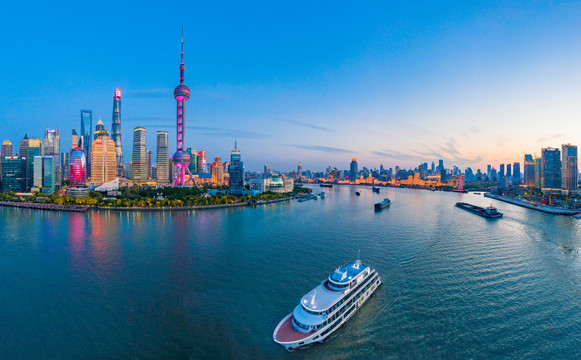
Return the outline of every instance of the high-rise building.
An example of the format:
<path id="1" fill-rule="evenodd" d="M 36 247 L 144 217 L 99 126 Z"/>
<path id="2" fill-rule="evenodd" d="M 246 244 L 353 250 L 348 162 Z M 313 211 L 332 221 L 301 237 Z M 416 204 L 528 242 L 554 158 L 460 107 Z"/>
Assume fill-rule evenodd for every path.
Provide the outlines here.
<path id="1" fill-rule="evenodd" d="M 132 166 L 132 179 L 145 182 L 148 178 L 149 173 L 148 166 L 148 157 L 146 145 L 146 129 L 143 127 L 136 127 L 133 132 L 133 143 Z"/>
<path id="2" fill-rule="evenodd" d="M 561 158 L 559 149 L 553 148 L 548 147 L 541 150 L 541 188 L 547 188 L 556 189 L 561 188 L 562 184 L 561 179 Z"/>
<path id="3" fill-rule="evenodd" d="M 531 154 L 525 154 L 524 157 L 523 167 L 524 175 L 524 185 L 528 187 L 534 187 L 535 185 L 535 168 L 534 170 L 535 163 Z"/>
<path id="4" fill-rule="evenodd" d="M 211 163 L 212 183 L 216 186 L 222 186 L 224 183 L 224 176 L 223 165 L 220 157 L 218 156 L 217 156 L 212 164 Z"/>
<path id="5" fill-rule="evenodd" d="M 29 138 L 28 141 L 27 168 L 26 169 L 26 191 L 33 187 L 34 169 L 34 156 L 39 156 L 43 155 L 42 140 L 39 138 Z"/>
<path id="6" fill-rule="evenodd" d="M 1 148 L 1 156 L 13 156 L 13 147 L 10 141 L 4 141 Z"/>
<path id="7" fill-rule="evenodd" d="M 349 180 L 351 181 L 355 181 L 358 177 L 359 172 L 358 171 L 358 165 L 357 160 L 356 158 L 352 158 L 350 165 Z"/>
<path id="8" fill-rule="evenodd" d="M 25 172 L 26 168 L 26 158 L 19 156 L 2 156 L 1 160 L 2 164 L 2 192 L 20 192 L 25 190 L 26 184 Z"/>
<path id="9" fill-rule="evenodd" d="M 115 143 L 116 158 L 117 168 L 117 175 L 122 177 L 124 168 L 123 163 L 122 141 L 121 134 L 121 89 L 115 88 L 114 96 L 113 109 L 112 123 L 111 134 L 111 138 Z"/>
<path id="10" fill-rule="evenodd" d="M 156 164 L 156 179 L 158 183 L 166 184 L 170 181 L 169 174 L 169 136 L 168 132 L 164 131 L 158 131 L 157 134 Z"/>
<path id="11" fill-rule="evenodd" d="M 302 178 L 302 165 L 299 161 L 299 163 L 297 167 L 297 177 L 300 181 Z"/>
<path id="12" fill-rule="evenodd" d="M 206 152 L 204 151 L 199 151 L 197 155 L 197 172 L 200 173 L 206 173 Z"/>
<path id="13" fill-rule="evenodd" d="M 62 179 L 64 180 L 68 180 L 69 178 L 69 152 L 65 152 L 61 153 L 61 169 Z"/>
<path id="14" fill-rule="evenodd" d="M 498 177 L 500 178 L 504 178 L 505 174 L 505 166 L 504 164 L 500 164 L 499 168 Z"/>
<path id="15" fill-rule="evenodd" d="M 542 169 L 542 161 L 540 157 L 535 156 L 534 161 L 534 187 L 538 189 L 542 188 L 541 187 Z"/>
<path id="16" fill-rule="evenodd" d="M 184 151 L 185 133 L 185 104 L 190 96 L 190 90 L 184 83 L 184 75 L 185 67 L 183 59 L 183 28 L 182 30 L 181 53 L 180 76 L 180 85 L 177 86 L 174 91 L 174 96 L 177 102 L 177 148 L 172 158 L 173 163 L 176 168 L 176 172 L 173 183 L 174 186 L 187 186 L 188 183 L 195 181 L 188 168 L 191 160 L 187 152 Z M 189 179 L 186 179 L 186 174 L 189 175 Z"/>
<path id="17" fill-rule="evenodd" d="M 578 189 L 578 159 L 577 146 L 569 144 L 562 144 L 562 190 L 573 191 Z"/>
<path id="18" fill-rule="evenodd" d="M 506 177 L 508 178 L 512 177 L 512 168 L 510 163 L 508 164 L 506 164 Z"/>
<path id="19" fill-rule="evenodd" d="M 79 146 L 83 147 L 79 144 L 79 138 L 77 133 L 76 130 L 73 129 L 72 131 L 71 142 L 71 150 L 76 148 Z"/>
<path id="20" fill-rule="evenodd" d="M 153 177 L 153 169 L 152 156 L 152 152 L 149 150 L 147 150 L 147 163 L 148 175 L 148 179 L 152 179 Z"/>
<path id="21" fill-rule="evenodd" d="M 487 165 L 487 176 L 490 180 L 491 176 L 491 165 Z"/>
<path id="22" fill-rule="evenodd" d="M 55 188 L 54 173 L 55 173 L 54 166 L 55 164 L 53 156 L 34 156 L 33 163 L 34 163 L 33 170 L 33 186 L 38 189 L 43 193 L 48 194 L 52 194 Z"/>
<path id="23" fill-rule="evenodd" d="M 102 130 L 105 130 L 105 128 L 104 124 L 101 119 L 101 117 L 99 117 L 99 119 L 95 127 L 95 130 L 93 134 L 93 141 L 96 140 Z"/>
<path id="24" fill-rule="evenodd" d="M 81 109 L 81 112 L 80 141 L 84 150 L 87 155 L 91 153 L 92 135 L 91 137 L 92 131 L 92 110 Z M 90 160 L 91 159 L 87 158 L 88 163 L 87 166 L 87 177 L 91 177 L 90 170 Z"/>
<path id="25" fill-rule="evenodd" d="M 191 162 L 190 163 L 188 166 L 189 171 L 193 174 L 199 172 L 197 166 L 197 152 L 196 150 L 191 148 L 187 148 L 186 152 L 190 155 Z M 170 168 L 171 170 L 171 165 Z"/>
<path id="26" fill-rule="evenodd" d="M 517 185 L 521 183 L 521 178 L 520 163 L 518 162 L 514 162 L 513 165 L 513 170 L 512 179 L 513 184 Z"/>
<path id="27" fill-rule="evenodd" d="M 132 178 L 132 162 L 125 162 L 124 165 L 124 173 L 127 178 Z"/>
<path id="28" fill-rule="evenodd" d="M 115 142 L 109 138 L 109 134 L 103 127 L 96 135 L 96 139 L 92 142 L 91 163 L 91 184 L 98 186 L 114 180 L 117 176 L 117 158 L 115 150 Z"/>
<path id="29" fill-rule="evenodd" d="M 435 164 L 433 161 L 431 165 L 431 169 L 432 175 L 435 171 Z"/>
<path id="30" fill-rule="evenodd" d="M 230 194 L 242 194 L 244 187 L 244 170 L 243 163 L 241 160 L 241 155 L 240 151 L 237 147 L 236 141 L 235 143 L 235 148 L 232 150 L 231 155 L 230 164 L 228 169 L 229 175 L 229 190 Z"/>
<path id="31" fill-rule="evenodd" d="M 43 156 L 52 156 L 54 164 L 53 168 L 54 172 L 53 176 L 54 183 L 57 188 L 60 188 L 62 182 L 62 178 L 60 162 L 60 140 L 59 129 L 57 128 L 54 130 L 50 130 L 46 127 L 45 132 L 43 150 Z"/>
<path id="32" fill-rule="evenodd" d="M 84 149 L 78 147 L 71 150 L 69 157 L 69 178 L 71 187 L 82 187 L 86 186 L 86 181 L 87 157 Z"/>
<path id="33" fill-rule="evenodd" d="M 12 144 L 11 145 L 10 141 L 4 141 L 1 148 L 0 156 L 0 181 L 2 178 L 2 169 L 1 165 L 2 165 L 1 157 L 5 157 L 6 156 L 10 157 L 13 155 Z"/>
<path id="34" fill-rule="evenodd" d="M 438 163 L 438 169 L 441 173 L 445 168 L 444 167 L 444 163 L 442 159 L 440 159 Z"/>
<path id="35" fill-rule="evenodd" d="M 263 179 L 267 179 L 271 177 L 271 169 L 270 165 L 266 164 L 264 166 Z"/>

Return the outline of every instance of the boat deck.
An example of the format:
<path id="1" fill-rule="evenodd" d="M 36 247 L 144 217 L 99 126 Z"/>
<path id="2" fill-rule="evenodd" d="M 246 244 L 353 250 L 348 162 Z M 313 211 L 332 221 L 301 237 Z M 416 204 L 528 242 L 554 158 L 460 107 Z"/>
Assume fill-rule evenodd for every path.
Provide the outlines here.
<path id="1" fill-rule="evenodd" d="M 291 316 L 281 325 L 276 334 L 276 339 L 283 342 L 289 342 L 298 341 L 303 339 L 315 333 L 311 330 L 309 333 L 305 333 L 295 330 L 293 326 L 292 321 L 293 317 Z"/>

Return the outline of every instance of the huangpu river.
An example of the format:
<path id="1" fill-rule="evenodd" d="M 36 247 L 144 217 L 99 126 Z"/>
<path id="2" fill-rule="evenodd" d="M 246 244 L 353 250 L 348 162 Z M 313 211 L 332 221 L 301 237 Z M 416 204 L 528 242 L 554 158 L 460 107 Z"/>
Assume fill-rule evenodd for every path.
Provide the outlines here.
<path id="1" fill-rule="evenodd" d="M 240 208 L 192 211 L 94 211 L 84 214 L 0 208 L 0 359 L 333 359 L 548 358 L 581 359 L 581 220 L 537 212 L 476 195 L 403 189 L 381 189 L 381 194 L 373 194 L 369 188 L 339 187 L 313 190 L 328 193 L 325 199 Z M 325 279 L 337 267 L 356 258 L 359 249 L 362 261 L 378 270 L 384 283 L 369 301 L 325 343 L 289 353 L 271 341 L 277 323 L 297 305 L 301 297 Z M 483 206 L 494 204 L 505 217 L 490 221 L 453 206 L 459 200 Z M 373 204 L 390 197 L 392 206 L 374 213 Z"/>

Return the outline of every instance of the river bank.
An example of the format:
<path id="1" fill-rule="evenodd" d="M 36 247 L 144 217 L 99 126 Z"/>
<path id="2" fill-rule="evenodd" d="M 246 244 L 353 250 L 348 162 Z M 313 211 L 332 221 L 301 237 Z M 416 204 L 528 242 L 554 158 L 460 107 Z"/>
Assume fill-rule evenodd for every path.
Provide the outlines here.
<path id="1" fill-rule="evenodd" d="M 48 204 L 42 203 L 20 202 L 5 202 L 0 202 L 0 206 L 22 208 L 40 210 L 60 211 L 75 212 L 85 212 L 89 210 L 89 206 L 71 205 Z"/>
<path id="2" fill-rule="evenodd" d="M 489 193 L 485 193 L 484 197 L 490 198 L 509 203 L 519 206 L 551 214 L 571 216 L 580 213 L 580 210 L 575 210 L 565 209 L 544 205 L 532 203 L 525 200 L 498 195 L 496 195 Z"/>

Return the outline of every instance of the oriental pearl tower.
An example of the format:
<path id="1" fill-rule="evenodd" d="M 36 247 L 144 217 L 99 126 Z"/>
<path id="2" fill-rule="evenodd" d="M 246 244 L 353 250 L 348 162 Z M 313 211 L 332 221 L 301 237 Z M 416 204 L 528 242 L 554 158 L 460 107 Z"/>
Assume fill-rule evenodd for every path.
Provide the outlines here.
<path id="1" fill-rule="evenodd" d="M 182 29 L 181 53 L 180 76 L 180 85 L 177 86 L 174 91 L 174 96 L 177 102 L 177 149 L 172 158 L 172 160 L 176 168 L 176 173 L 173 182 L 173 186 L 179 186 L 177 187 L 187 186 L 187 183 L 195 184 L 193 177 L 188 169 L 191 159 L 189 154 L 184 151 L 185 131 L 185 102 L 190 98 L 190 90 L 184 83 L 184 73 L 185 67 L 183 59 L 183 27 Z M 186 172 L 189 176 L 186 181 Z"/>

